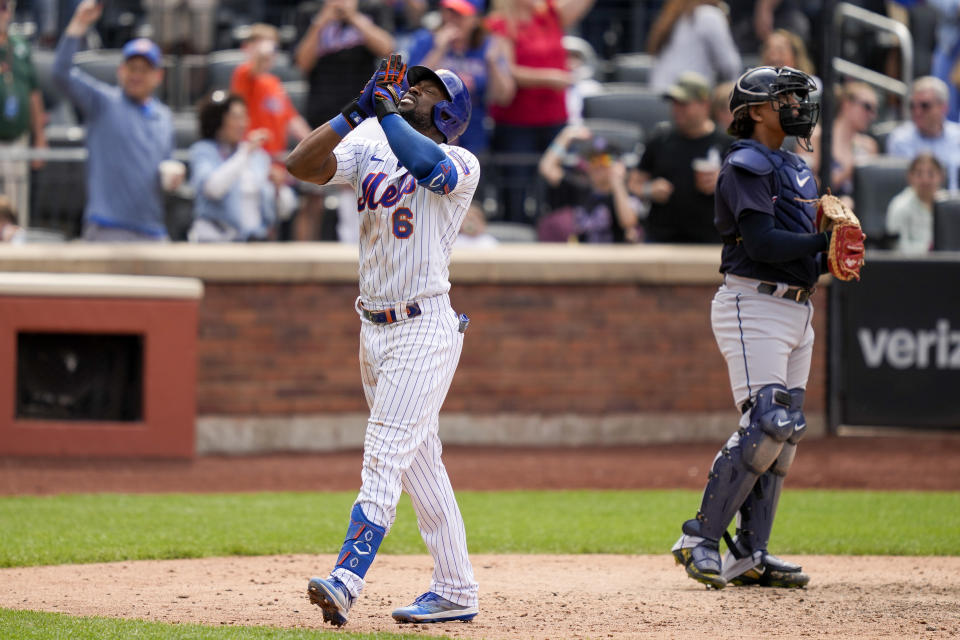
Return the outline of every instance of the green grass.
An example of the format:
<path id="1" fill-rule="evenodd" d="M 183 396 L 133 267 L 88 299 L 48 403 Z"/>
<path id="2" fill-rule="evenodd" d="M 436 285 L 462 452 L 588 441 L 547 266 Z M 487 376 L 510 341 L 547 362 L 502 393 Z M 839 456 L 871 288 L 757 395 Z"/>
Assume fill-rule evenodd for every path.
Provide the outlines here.
<path id="1" fill-rule="evenodd" d="M 334 553 L 339 549 L 355 493 L 305 493 L 121 495 L 111 494 L 0 498 L 0 567 L 127 560 L 297 553 Z M 693 514 L 700 501 L 699 491 L 659 491 L 460 492 L 458 497 L 467 527 L 471 553 L 589 553 L 666 554 L 678 535 L 680 523 Z M 960 547 L 960 492 L 787 491 L 782 498 L 771 546 L 782 554 L 905 555 L 959 555 Z M 349 640 L 410 640 L 420 635 L 362 634 L 326 631 L 152 623 L 0 609 L 0 638 L 95 640 L 131 639 L 158 640 L 317 640 L 334 637 Z M 402 498 L 395 527 L 385 541 L 382 552 L 396 554 L 425 553 L 408 498 Z"/>
<path id="2" fill-rule="evenodd" d="M 335 553 L 340 547 L 355 493 L 303 493 L 123 495 L 109 494 L 0 498 L 0 567 L 133 560 L 292 553 Z M 471 553 L 666 553 L 678 535 L 680 523 L 694 513 L 700 498 L 698 491 L 653 491 L 461 492 L 458 497 L 467 527 Z M 780 553 L 805 554 L 960 555 L 960 493 L 912 492 L 809 491 L 785 491 L 770 545 Z M 408 498 L 403 497 L 395 527 L 385 542 L 381 552 L 396 554 L 425 553 Z"/>
<path id="3" fill-rule="evenodd" d="M 327 640 L 334 638 L 345 640 L 422 640 L 423 636 L 419 634 L 358 633 L 304 630 L 288 630 L 265 627 L 214 627 L 191 624 L 167 624 L 128 620 L 86 617 L 73 617 L 61 614 L 0 609 L 0 637 L 21 640 L 47 640 L 65 638 L 72 640 L 296 640 Z"/>

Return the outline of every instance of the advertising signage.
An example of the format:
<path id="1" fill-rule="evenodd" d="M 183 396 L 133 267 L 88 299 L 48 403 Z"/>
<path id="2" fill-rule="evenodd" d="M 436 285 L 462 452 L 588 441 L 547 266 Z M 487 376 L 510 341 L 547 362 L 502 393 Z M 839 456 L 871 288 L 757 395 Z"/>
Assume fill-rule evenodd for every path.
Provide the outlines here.
<path id="1" fill-rule="evenodd" d="M 873 254 L 868 257 L 860 282 L 831 284 L 830 307 L 830 370 L 831 426 L 844 425 L 960 429 L 960 258 L 957 254 L 933 254 L 928 258 L 907 259 Z"/>

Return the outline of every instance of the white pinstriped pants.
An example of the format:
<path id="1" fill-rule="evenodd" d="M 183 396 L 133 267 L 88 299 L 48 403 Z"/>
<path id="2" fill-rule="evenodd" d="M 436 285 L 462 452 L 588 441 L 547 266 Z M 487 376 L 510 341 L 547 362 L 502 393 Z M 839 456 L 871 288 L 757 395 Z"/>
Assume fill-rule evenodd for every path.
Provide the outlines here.
<path id="1" fill-rule="evenodd" d="M 438 432 L 438 415 L 452 381 L 463 346 L 463 334 L 458 331 L 458 320 L 446 294 L 418 301 L 422 315 L 386 326 L 362 320 L 360 347 L 361 372 L 366 399 L 371 410 L 365 436 L 361 491 L 357 500 L 368 519 L 389 531 L 395 520 L 397 505 L 402 489 L 410 495 L 422 537 L 434 560 L 434 570 L 429 590 L 460 605 L 473 606 L 477 604 L 478 587 L 468 555 L 464 525 L 441 455 L 442 447 Z M 351 572 L 337 570 L 334 574 L 359 593 L 364 581 Z"/>

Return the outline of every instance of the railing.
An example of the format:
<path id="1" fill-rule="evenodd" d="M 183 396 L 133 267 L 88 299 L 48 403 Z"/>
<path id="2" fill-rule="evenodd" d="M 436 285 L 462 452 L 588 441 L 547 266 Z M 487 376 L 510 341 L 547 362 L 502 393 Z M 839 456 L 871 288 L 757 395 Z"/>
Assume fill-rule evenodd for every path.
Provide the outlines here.
<path id="1" fill-rule="evenodd" d="M 900 97 L 901 116 L 903 120 L 909 118 L 909 107 L 906 98 L 909 94 L 913 76 L 913 40 L 908 28 L 904 24 L 876 13 L 868 11 L 850 3 L 843 2 L 837 5 L 834 14 L 835 33 L 839 34 L 841 26 L 846 22 L 854 22 L 871 28 L 877 31 L 891 34 L 898 38 L 901 61 L 901 80 L 895 79 L 839 57 L 832 58 L 832 66 L 835 71 L 844 75 L 867 83 L 882 90 Z"/>

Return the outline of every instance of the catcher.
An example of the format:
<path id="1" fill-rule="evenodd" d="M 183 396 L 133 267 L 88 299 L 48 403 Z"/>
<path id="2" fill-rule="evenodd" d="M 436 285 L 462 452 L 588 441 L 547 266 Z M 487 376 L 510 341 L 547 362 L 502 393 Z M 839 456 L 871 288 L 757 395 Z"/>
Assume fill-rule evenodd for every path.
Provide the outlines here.
<path id="1" fill-rule="evenodd" d="M 724 240 L 720 269 L 725 279 L 712 301 L 711 321 L 717 343 L 726 360 L 735 404 L 740 414 L 739 427 L 714 458 L 697 516 L 682 523 L 682 534 L 671 551 L 690 577 L 717 590 L 729 584 L 775 587 L 804 587 L 810 579 L 797 565 L 770 555 L 767 547 L 783 482 L 806 430 L 803 405 L 814 339 L 811 296 L 819 276 L 828 270 L 840 280 L 858 279 L 863 262 L 863 235 L 857 218 L 832 195 L 817 198 L 816 181 L 809 168 L 796 154 L 779 149 L 787 135 L 796 136 L 805 149 L 819 116 L 819 104 L 810 99 L 816 85 L 808 75 L 792 68 L 757 67 L 740 76 L 729 99 L 734 119 L 728 131 L 737 138 L 723 163 L 716 188 L 715 223 Z M 737 515 L 736 536 L 730 536 L 726 528 Z M 724 537 L 728 551 L 722 561 L 719 544 Z"/>

